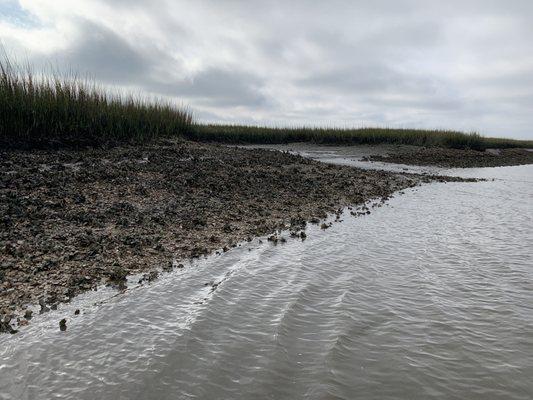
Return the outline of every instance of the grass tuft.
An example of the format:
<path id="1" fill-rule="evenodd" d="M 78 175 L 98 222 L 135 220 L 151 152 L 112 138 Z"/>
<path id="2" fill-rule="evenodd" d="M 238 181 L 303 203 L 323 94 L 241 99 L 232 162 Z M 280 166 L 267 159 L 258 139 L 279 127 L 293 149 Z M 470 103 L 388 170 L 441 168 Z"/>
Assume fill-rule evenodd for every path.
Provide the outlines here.
<path id="1" fill-rule="evenodd" d="M 143 142 L 157 137 L 183 135 L 193 128 L 192 114 L 186 109 L 180 109 L 166 103 L 144 101 L 137 98 L 112 95 L 89 81 L 56 76 L 35 78 L 30 68 L 23 69 L 9 61 L 5 56 L 0 62 L 0 146 L 12 147 L 90 146 L 128 142 Z"/>

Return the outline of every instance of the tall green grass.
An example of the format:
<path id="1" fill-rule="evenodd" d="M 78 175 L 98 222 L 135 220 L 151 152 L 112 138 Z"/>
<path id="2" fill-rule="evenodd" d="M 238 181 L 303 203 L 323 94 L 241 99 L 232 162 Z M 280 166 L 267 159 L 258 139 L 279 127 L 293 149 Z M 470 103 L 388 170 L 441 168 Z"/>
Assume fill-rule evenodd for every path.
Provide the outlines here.
<path id="1" fill-rule="evenodd" d="M 377 128 L 346 129 L 328 128 L 277 128 L 237 125 L 210 125 L 194 124 L 191 112 L 183 108 L 178 108 L 167 103 L 148 101 L 139 97 L 113 95 L 90 81 L 52 74 L 41 74 L 36 78 L 29 68 L 22 68 L 13 64 L 5 54 L 0 60 L 0 147 L 43 147 L 72 145 L 77 146 L 110 144 L 128 142 L 143 142 L 160 137 L 182 137 L 194 140 L 237 144 L 241 143 L 268 144 L 299 142 L 310 142 L 324 144 L 400 144 L 420 146 L 434 146 L 482 150 L 491 147 L 533 147 L 533 141 L 525 141 L 483 137 L 476 133 L 467 133 L 452 131 Z"/>
<path id="2" fill-rule="evenodd" d="M 193 128 L 192 114 L 186 109 L 177 108 L 165 103 L 144 101 L 138 98 L 111 95 L 101 88 L 87 80 L 49 75 L 36 78 L 29 68 L 24 69 L 12 63 L 5 57 L 0 62 L 0 146 L 15 147 L 34 147 L 62 145 L 97 145 L 121 142 L 143 142 L 160 136 L 183 136 Z"/>
<path id="3" fill-rule="evenodd" d="M 297 142 L 309 142 L 321 144 L 398 144 L 420 146 L 434 146 L 452 148 L 482 150 L 493 147 L 505 148 L 512 147 L 533 147 L 533 141 L 525 141 L 509 139 L 486 138 L 476 133 L 466 133 L 454 131 L 375 128 L 346 129 L 332 128 L 310 128 L 306 127 L 294 128 L 278 128 L 236 125 L 215 125 L 198 125 L 195 130 L 190 131 L 189 138 L 200 141 L 209 141 L 238 144 L 279 144 Z"/>

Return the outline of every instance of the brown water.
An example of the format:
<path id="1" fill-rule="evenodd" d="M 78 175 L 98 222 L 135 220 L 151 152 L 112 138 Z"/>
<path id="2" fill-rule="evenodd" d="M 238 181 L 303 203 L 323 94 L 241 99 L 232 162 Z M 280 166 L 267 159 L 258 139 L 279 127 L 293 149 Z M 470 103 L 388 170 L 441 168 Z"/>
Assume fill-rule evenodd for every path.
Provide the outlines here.
<path id="1" fill-rule="evenodd" d="M 277 246 L 255 240 L 220 256 L 214 256 L 167 275 L 147 286 L 130 285 L 128 292 L 117 295 L 109 289 L 83 295 L 70 304 L 35 319 L 29 327 L 16 336 L 0 335 L 0 399 L 429 399 L 533 399 L 533 166 L 440 172 L 494 178 L 488 182 L 432 184 L 409 190 L 363 217 L 354 218 L 348 213 L 325 232 L 311 225 L 306 241 L 291 239 Z M 358 163 L 344 154 L 308 150 L 307 155 L 322 159 Z M 67 332 L 59 332 L 58 321 L 68 315 Z M 76 308 L 83 309 L 80 316 L 73 316 Z M 219 283 L 215 290 L 204 283 Z"/>

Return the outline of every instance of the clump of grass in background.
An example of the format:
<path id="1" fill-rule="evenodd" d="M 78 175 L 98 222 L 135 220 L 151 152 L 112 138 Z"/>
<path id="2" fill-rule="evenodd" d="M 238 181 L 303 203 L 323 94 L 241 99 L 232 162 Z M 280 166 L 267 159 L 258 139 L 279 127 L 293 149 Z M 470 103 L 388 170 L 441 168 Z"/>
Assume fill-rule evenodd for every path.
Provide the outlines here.
<path id="1" fill-rule="evenodd" d="M 344 129 L 338 128 L 276 128 L 238 125 L 198 125 L 195 130 L 190 131 L 189 138 L 195 140 L 240 144 L 279 144 L 297 142 L 309 142 L 321 144 L 396 144 L 420 146 L 483 150 L 492 147 L 506 148 L 513 147 L 533 147 L 533 141 L 524 141 L 508 139 L 500 139 L 486 138 L 476 133 L 467 133 L 452 131 L 379 128 Z"/>
<path id="2" fill-rule="evenodd" d="M 183 135 L 193 128 L 191 113 L 185 109 L 180 109 L 165 103 L 148 102 L 130 97 L 111 95 L 92 83 L 73 78 L 47 77 L 35 78 L 30 69 L 24 70 L 10 62 L 5 56 L 0 62 L 0 146 L 9 147 L 44 147 L 70 145 L 79 146 L 89 146 L 127 142 L 142 142 L 158 137 Z"/>

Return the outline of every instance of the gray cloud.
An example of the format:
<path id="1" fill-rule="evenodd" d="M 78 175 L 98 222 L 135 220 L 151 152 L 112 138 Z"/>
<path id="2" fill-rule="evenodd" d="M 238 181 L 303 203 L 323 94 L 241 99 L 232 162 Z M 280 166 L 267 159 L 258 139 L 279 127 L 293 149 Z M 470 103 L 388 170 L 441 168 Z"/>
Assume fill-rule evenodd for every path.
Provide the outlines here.
<path id="1" fill-rule="evenodd" d="M 406 74 L 400 73 L 385 65 L 377 64 L 360 64 L 341 69 L 337 69 L 326 72 L 320 72 L 297 81 L 301 85 L 312 87 L 316 87 L 323 90 L 334 90 L 338 92 L 345 92 L 355 94 L 374 93 L 378 92 L 385 93 L 390 91 L 407 89 L 408 87 L 419 86 L 418 79 L 408 78 Z"/>
<path id="2" fill-rule="evenodd" d="M 149 71 L 152 62 L 148 56 L 137 50 L 123 38 L 104 26 L 82 19 L 78 19 L 77 24 L 80 31 L 79 38 L 69 50 L 55 55 L 59 64 L 64 68 L 72 68 L 77 71 L 89 74 L 102 82 L 118 84 L 123 83 L 131 83 L 140 78 Z"/>
<path id="3" fill-rule="evenodd" d="M 52 58 L 64 72 L 76 71 L 108 84 L 119 85 L 123 84 L 142 89 L 155 95 L 192 99 L 199 104 L 224 108 L 240 106 L 254 107 L 267 106 L 267 99 L 260 91 L 263 80 L 250 72 L 213 67 L 196 72 L 189 76 L 184 70 L 180 71 L 181 66 L 179 62 L 157 48 L 139 49 L 109 28 L 95 22 L 80 18 L 76 21 L 79 32 L 79 39 L 67 51 L 56 53 Z M 178 74 L 169 79 L 168 71 L 173 71 Z M 137 0 L 138 5 L 143 0 Z M 180 30 L 175 25 L 174 30 Z"/>
<path id="4" fill-rule="evenodd" d="M 236 106 L 261 107 L 267 105 L 267 98 L 261 92 L 262 80 L 252 74 L 236 70 L 235 71 L 213 68 L 195 74 L 192 78 L 170 83 L 147 82 L 147 87 L 156 93 L 179 97 L 183 96 L 194 99 L 206 105 L 224 108 Z"/>

